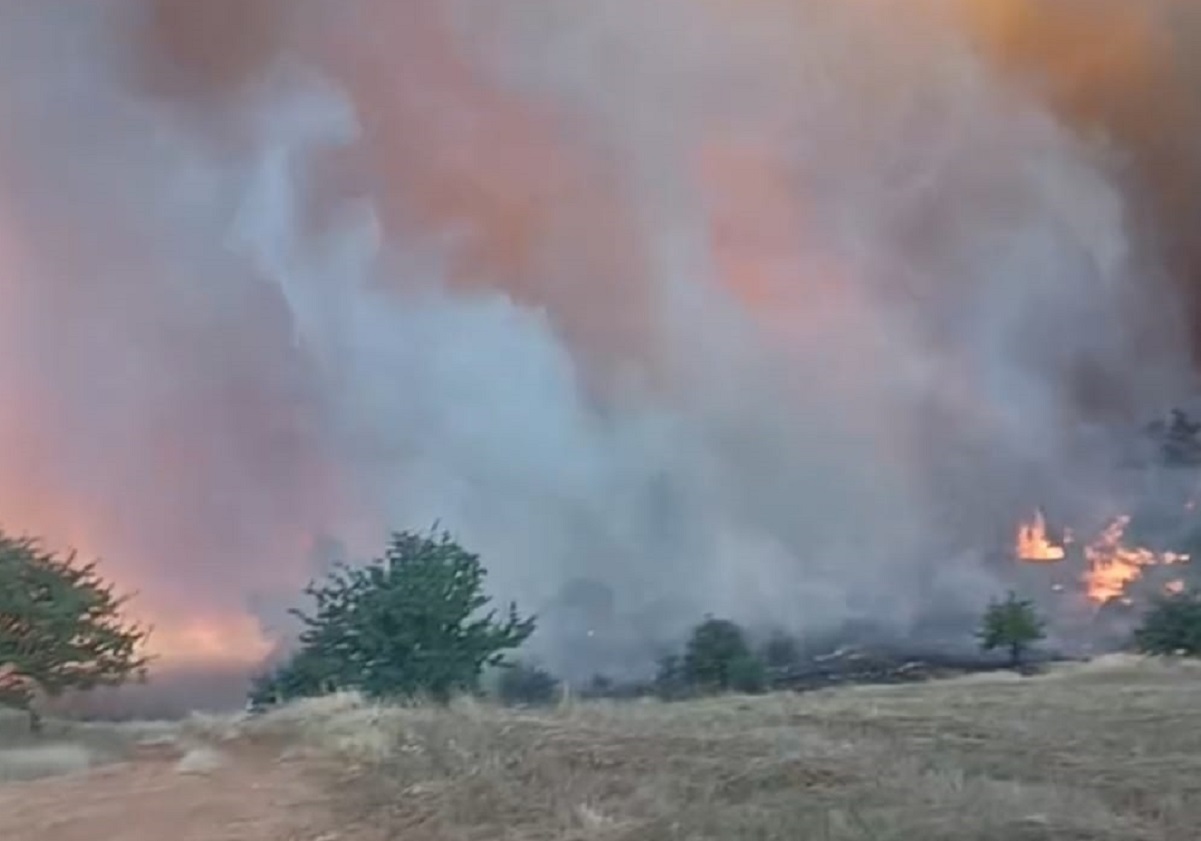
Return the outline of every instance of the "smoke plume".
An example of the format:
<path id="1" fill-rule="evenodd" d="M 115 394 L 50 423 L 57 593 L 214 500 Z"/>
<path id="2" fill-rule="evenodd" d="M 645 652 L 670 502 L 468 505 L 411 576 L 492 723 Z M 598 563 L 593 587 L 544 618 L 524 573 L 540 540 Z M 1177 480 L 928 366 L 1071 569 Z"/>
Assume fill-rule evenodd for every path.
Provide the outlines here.
<path id="1" fill-rule="evenodd" d="M 813 632 L 868 618 L 900 630 L 989 597 L 1006 579 L 985 557 L 992 542 L 1035 503 L 1084 510 L 1105 504 L 1110 430 L 1189 393 L 1201 262 L 1193 232 L 1200 210 L 1196 50 L 1201 20 L 1182 0 L 977 2 L 650 0 L 344 0 L 336 4 L 281 0 L 5 0 L 0 3 L 0 514 L 7 525 L 104 558 L 112 577 L 136 589 L 169 660 L 251 659 L 265 651 L 257 619 L 291 598 L 339 542 L 352 558 L 378 549 L 387 530 L 443 524 L 484 556 L 496 594 L 539 610 L 580 579 L 609 587 L 624 632 L 646 641 L 668 637 L 706 611 Z M 553 663 L 583 668 L 550 613 L 538 643 Z"/>

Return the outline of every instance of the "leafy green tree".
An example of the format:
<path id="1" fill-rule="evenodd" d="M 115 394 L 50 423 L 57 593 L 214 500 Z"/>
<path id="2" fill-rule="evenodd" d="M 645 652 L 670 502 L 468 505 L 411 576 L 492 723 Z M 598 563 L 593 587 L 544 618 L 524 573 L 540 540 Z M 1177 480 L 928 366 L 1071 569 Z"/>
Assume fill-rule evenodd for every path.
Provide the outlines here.
<path id="1" fill-rule="evenodd" d="M 1038 615 L 1031 601 L 1020 599 L 1012 590 L 1004 601 L 993 600 L 985 612 L 977 635 L 982 649 L 988 651 L 1002 648 L 1008 651 L 1010 664 L 1016 667 L 1020 664 L 1024 655 L 1033 644 L 1045 637 L 1045 625 Z"/>
<path id="2" fill-rule="evenodd" d="M 751 651 L 742 628 L 732 621 L 709 617 L 694 629 L 687 644 L 682 666 L 684 679 L 689 685 L 705 691 L 723 691 L 742 688 L 736 685 L 740 679 L 745 684 L 753 682 L 751 675 L 757 666 L 761 670 L 762 665 Z"/>
<path id="3" fill-rule="evenodd" d="M 35 705 L 38 697 L 56 698 L 66 692 L 118 685 L 144 677 L 149 658 L 142 652 L 150 631 L 122 616 L 130 596 L 120 595 L 100 576 L 95 563 L 78 564 L 74 554 L 59 555 L 44 549 L 34 538 L 14 538 L 0 533 L 0 702 L 26 711 L 33 731 L 41 730 L 41 719 Z"/>
<path id="4" fill-rule="evenodd" d="M 502 619 L 494 609 L 484 612 L 491 600 L 482 590 L 486 574 L 478 555 L 468 552 L 446 534 L 394 533 L 383 557 L 360 567 L 337 564 L 322 583 L 312 582 L 304 592 L 315 602 L 312 611 L 292 610 L 304 625 L 297 655 L 275 675 L 273 690 L 293 690 L 298 694 L 318 694 L 329 689 L 356 689 L 371 697 L 425 695 L 444 701 L 457 691 L 476 691 L 483 668 L 504 664 L 504 652 L 518 648 L 535 630 L 535 618 L 522 618 L 512 603 Z"/>
<path id="5" fill-rule="evenodd" d="M 1201 656 L 1201 597 L 1194 593 L 1187 592 L 1162 598 L 1152 607 L 1144 618 L 1142 625 L 1135 632 L 1135 643 L 1139 650 L 1147 654 L 1162 655 L 1182 654 L 1194 657 Z"/>

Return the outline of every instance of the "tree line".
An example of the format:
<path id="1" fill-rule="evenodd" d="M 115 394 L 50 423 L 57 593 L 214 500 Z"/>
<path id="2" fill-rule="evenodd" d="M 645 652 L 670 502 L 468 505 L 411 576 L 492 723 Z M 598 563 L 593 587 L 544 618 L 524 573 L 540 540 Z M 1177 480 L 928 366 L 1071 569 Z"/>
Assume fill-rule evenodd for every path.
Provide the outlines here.
<path id="1" fill-rule="evenodd" d="M 421 697 L 441 703 L 460 693 L 481 693 L 484 675 L 497 675 L 493 690 L 504 702 L 547 703 L 559 696 L 559 682 L 545 670 L 511 658 L 536 630 L 537 617 L 522 614 L 514 603 L 497 609 L 485 591 L 486 571 L 479 556 L 465 549 L 447 533 L 393 533 L 382 556 L 363 565 L 340 565 L 302 591 L 309 604 L 292 612 L 303 627 L 289 656 L 253 680 L 248 702 L 256 708 L 339 691 L 357 691 L 371 698 Z M 57 555 L 32 538 L 12 538 L 0 533 L 0 704 L 27 712 L 33 729 L 40 728 L 39 700 L 143 679 L 151 662 L 145 650 L 151 630 L 125 617 L 130 595 L 120 593 L 100 575 L 96 563 L 80 563 L 74 554 Z M 760 693 L 773 685 L 773 678 L 799 661 L 799 642 L 780 633 L 756 647 L 742 627 L 730 620 L 709 616 L 694 627 L 680 651 L 663 655 L 651 687 L 655 695 L 668 700 L 720 692 Z M 1189 590 L 1161 598 L 1148 612 L 1132 643 L 1145 653 L 1201 656 L 1201 595 Z M 977 635 L 981 649 L 1005 651 L 1009 666 L 1021 666 L 1032 647 L 1045 637 L 1045 625 L 1032 603 L 1012 593 L 985 609 Z M 599 675 L 588 690 L 602 695 L 610 685 Z"/>

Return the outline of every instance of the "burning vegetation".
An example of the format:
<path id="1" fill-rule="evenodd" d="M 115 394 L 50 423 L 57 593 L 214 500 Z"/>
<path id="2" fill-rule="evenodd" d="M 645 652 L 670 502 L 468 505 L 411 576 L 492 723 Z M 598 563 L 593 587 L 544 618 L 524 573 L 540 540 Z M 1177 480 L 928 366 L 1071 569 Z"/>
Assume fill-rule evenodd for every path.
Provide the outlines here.
<path id="1" fill-rule="evenodd" d="M 1063 560 L 1066 556 L 1065 547 L 1052 542 L 1048 537 L 1045 517 L 1041 509 L 1037 509 L 1029 522 L 1020 524 L 1018 528 L 1016 547 L 1017 556 L 1020 560 L 1031 563 L 1054 562 Z"/>
<path id="2" fill-rule="evenodd" d="M 1189 563 L 1191 557 L 1186 553 L 1171 551 L 1154 551 L 1145 547 L 1129 545 L 1126 535 L 1133 517 L 1125 514 L 1112 518 L 1090 542 L 1079 547 L 1079 553 L 1070 552 L 1073 547 L 1070 531 L 1058 543 L 1048 535 L 1045 518 L 1041 511 L 1036 511 L 1029 521 L 1019 524 L 1013 553 L 1020 562 L 1031 564 L 1050 564 L 1084 562 L 1080 580 L 1082 590 L 1089 600 L 1099 605 L 1115 601 L 1130 601 L 1130 589 L 1144 578 L 1146 570 Z M 1185 586 L 1182 579 L 1173 579 L 1163 585 L 1164 592 L 1180 592 Z"/>
<path id="3" fill-rule="evenodd" d="M 1126 545 L 1125 534 L 1131 520 L 1130 515 L 1122 515 L 1105 527 L 1095 541 L 1084 548 L 1085 557 L 1088 562 L 1088 573 L 1085 584 L 1088 597 L 1096 602 L 1101 603 L 1128 598 L 1127 594 L 1131 585 L 1142 577 L 1148 568 L 1181 564 L 1189 561 L 1189 555 L 1170 551 L 1155 552 L 1146 548 Z M 1182 582 L 1175 580 L 1164 586 L 1175 589 L 1183 586 Z"/>
<path id="4" fill-rule="evenodd" d="M 1057 533 L 1049 525 L 1043 509 L 1036 509 L 1027 520 L 1018 524 L 1012 553 L 1021 564 L 1063 567 L 1077 571 L 1076 581 L 1080 591 L 1093 605 L 1132 604 L 1142 596 L 1173 596 L 1188 592 L 1187 564 L 1191 561 L 1190 543 L 1196 502 L 1194 483 L 1186 483 L 1187 495 L 1183 502 L 1164 503 L 1161 499 L 1144 505 L 1162 533 L 1152 536 L 1158 545 L 1147 545 L 1132 536 L 1137 517 L 1129 512 L 1110 516 L 1084 540 L 1077 540 L 1070 529 L 1064 528 Z M 1150 442 L 1151 461 L 1140 469 L 1164 471 L 1168 474 L 1194 471 L 1201 448 L 1201 424 L 1194 422 L 1183 411 L 1175 410 L 1167 421 L 1157 421 L 1146 427 L 1144 440 Z M 1164 517 L 1163 508 L 1178 509 L 1176 517 Z"/>

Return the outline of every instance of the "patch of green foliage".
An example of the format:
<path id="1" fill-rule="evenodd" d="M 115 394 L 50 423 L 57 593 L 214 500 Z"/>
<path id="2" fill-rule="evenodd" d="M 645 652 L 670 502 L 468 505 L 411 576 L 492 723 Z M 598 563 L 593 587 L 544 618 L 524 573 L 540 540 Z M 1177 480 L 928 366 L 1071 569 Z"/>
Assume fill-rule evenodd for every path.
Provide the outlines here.
<path id="1" fill-rule="evenodd" d="M 671 699 L 701 694 L 733 691 L 751 693 L 764 691 L 768 682 L 768 671 L 763 659 L 752 652 L 742 628 L 732 621 L 709 617 L 693 629 L 687 642 L 683 655 L 670 654 L 660 659 L 655 684 L 656 693 L 662 698 Z"/>
<path id="2" fill-rule="evenodd" d="M 1186 592 L 1162 598 L 1148 611 L 1141 626 L 1135 631 L 1135 644 L 1142 653 L 1157 655 L 1171 655 L 1180 654 L 1194 657 L 1201 656 L 1201 598 L 1195 593 Z"/>
<path id="3" fill-rule="evenodd" d="M 445 534 L 402 532 L 393 535 L 383 557 L 357 567 L 339 563 L 322 582 L 311 583 L 303 592 L 314 602 L 311 612 L 292 610 L 304 625 L 296 653 L 276 671 L 257 680 L 249 700 L 257 705 L 336 690 L 357 690 L 370 697 L 426 696 L 443 702 L 457 692 L 476 692 L 483 669 L 505 664 L 504 652 L 520 647 L 535 629 L 535 618 L 520 616 L 512 603 L 502 617 L 487 607 L 492 600 L 482 591 L 486 574 L 478 555 L 469 552 Z"/>
<path id="4" fill-rule="evenodd" d="M 559 696 L 559 681 L 548 671 L 534 665 L 519 662 L 501 667 L 496 682 L 496 695 L 503 704 L 515 706 L 543 706 L 553 704 Z"/>
<path id="5" fill-rule="evenodd" d="M 1032 601 L 1021 599 L 1011 590 L 1004 601 L 992 600 L 985 612 L 977 635 L 982 650 L 989 651 L 999 649 L 1008 650 L 1010 664 L 1015 667 L 1020 665 L 1025 655 L 1035 643 L 1045 638 L 1045 624 L 1037 614 Z"/>
<path id="6" fill-rule="evenodd" d="M 100 576 L 95 562 L 80 565 L 72 552 L 62 556 L 46 550 L 35 539 L 10 537 L 0 533 L 0 702 L 28 712 L 33 730 L 41 729 L 35 702 L 39 696 L 55 698 L 69 691 L 84 691 L 103 686 L 115 686 L 144 677 L 149 660 L 143 650 L 150 631 L 123 617 L 130 596 L 120 595 Z"/>
<path id="7" fill-rule="evenodd" d="M 752 652 L 742 628 L 732 621 L 710 617 L 694 628 L 688 641 L 682 663 L 683 677 L 689 685 L 705 691 L 758 691 L 765 677 L 762 663 Z"/>
<path id="8" fill-rule="evenodd" d="M 692 691 L 684 672 L 682 655 L 674 654 L 666 654 L 659 659 L 657 665 L 657 671 L 653 682 L 654 692 L 661 700 L 678 700 L 689 696 Z"/>

